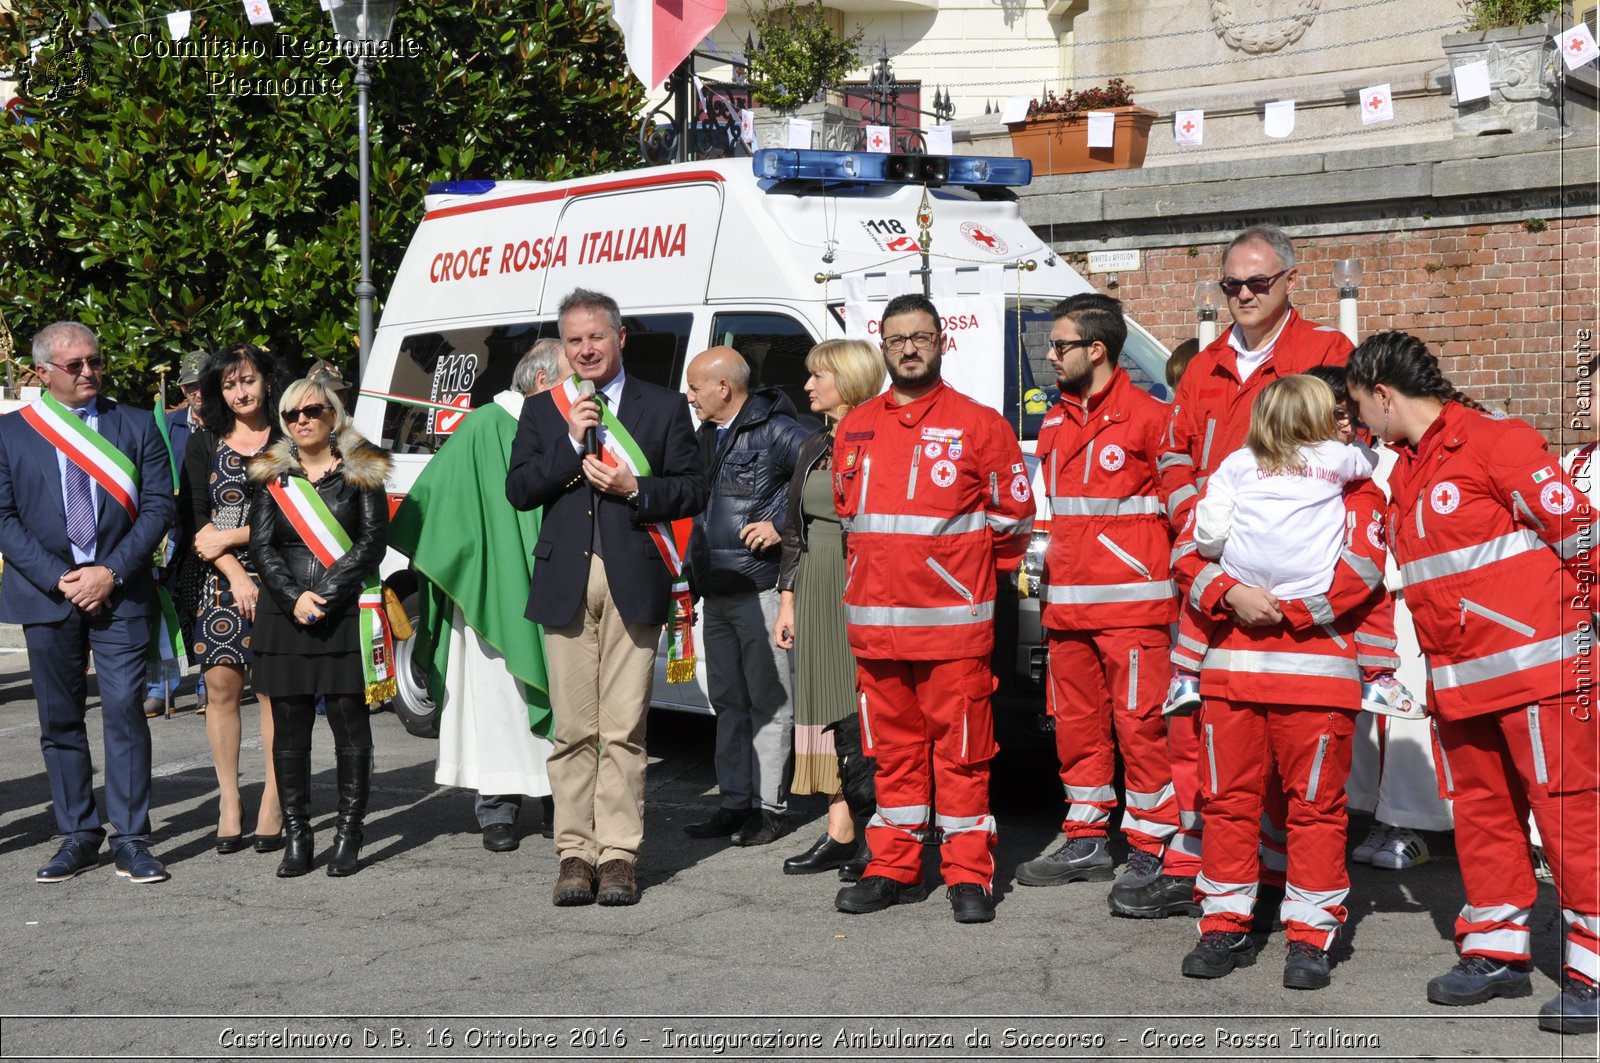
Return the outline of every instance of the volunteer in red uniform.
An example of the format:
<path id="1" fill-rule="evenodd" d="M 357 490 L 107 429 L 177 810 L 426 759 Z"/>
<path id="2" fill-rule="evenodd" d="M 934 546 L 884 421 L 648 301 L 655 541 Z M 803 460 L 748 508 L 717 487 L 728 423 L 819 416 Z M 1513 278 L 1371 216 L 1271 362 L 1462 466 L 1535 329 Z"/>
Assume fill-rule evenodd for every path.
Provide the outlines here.
<path id="1" fill-rule="evenodd" d="M 922 295 L 901 295 L 887 303 L 880 332 L 891 389 L 848 413 L 837 429 L 833 464 L 836 507 L 846 529 L 848 570 L 844 601 L 848 640 L 858 663 L 859 713 L 865 753 L 877 759 L 877 809 L 866 830 L 872 859 L 860 881 L 839 891 L 835 907 L 846 913 L 866 913 L 926 897 L 921 868 L 922 837 L 930 826 L 930 799 L 938 803 L 931 823 L 942 833 L 942 872 L 956 922 L 991 921 L 995 827 L 988 808 L 989 763 L 995 752 L 990 701 L 995 682 L 990 666 L 998 570 L 1016 570 L 1029 542 L 1034 512 L 1029 483 L 1015 434 L 998 413 L 943 384 L 940 373 L 944 337 L 936 307 Z"/>
<path id="2" fill-rule="evenodd" d="M 1339 330 L 1303 319 L 1289 303 L 1297 278 L 1295 251 L 1287 236 L 1274 226 L 1260 225 L 1241 231 L 1226 248 L 1222 260 L 1222 285 L 1233 321 L 1232 327 L 1193 358 L 1178 385 L 1160 468 L 1169 487 L 1168 514 L 1175 533 L 1184 532 L 1204 482 L 1226 456 L 1243 445 L 1255 396 L 1274 380 L 1322 364 L 1343 365 L 1352 344 Z M 1202 832 L 1198 719 L 1191 715 L 1168 719 L 1168 743 L 1180 816 L 1179 831 L 1170 844 L 1165 868 L 1170 875 L 1191 876 L 1199 871 Z M 1269 847 L 1265 879 L 1275 887 L 1283 875 L 1282 832 L 1276 827 L 1265 829 Z M 1168 700 L 1199 698 L 1192 678 L 1184 691 L 1174 690 Z M 1173 659 L 1182 666 L 1198 669 L 1198 659 L 1181 660 L 1182 644 Z M 1189 591 L 1179 578 L 1180 594 Z"/>
<path id="3" fill-rule="evenodd" d="M 1189 911 L 1194 880 L 1161 875 L 1164 848 L 1178 827 L 1162 708 L 1168 677 L 1169 625 L 1177 616 L 1176 587 L 1170 575 L 1171 540 L 1157 467 L 1168 418 L 1166 406 L 1137 388 L 1118 363 L 1127 329 L 1118 300 L 1085 292 L 1057 304 L 1047 359 L 1056 373 L 1062 399 L 1043 420 L 1036 450 L 1053 517 L 1044 564 L 1041 619 L 1049 647 L 1048 694 L 1067 809 L 1061 848 L 1017 867 L 1017 882 L 1038 886 L 1111 879 L 1114 863 L 1105 846 L 1116 795 L 1112 785 L 1118 747 L 1124 759 L 1125 807 L 1121 826 L 1131 851 L 1126 873 L 1111 893 L 1112 911 L 1138 915 Z"/>
<path id="4" fill-rule="evenodd" d="M 1529 807 L 1541 833 L 1567 929 L 1561 993 L 1540 1008 L 1541 1029 L 1593 1035 L 1597 1027 L 1596 981 L 1600 981 L 1600 891 L 1594 850 L 1600 834 L 1600 737 L 1594 702 L 1594 512 L 1537 433 L 1519 420 L 1492 418 L 1470 406 L 1440 373 L 1437 361 L 1420 339 L 1388 331 L 1371 337 L 1353 354 L 1348 367 L 1349 392 L 1375 435 L 1400 446 L 1400 460 L 1391 477 L 1390 535 L 1419 639 L 1431 667 L 1429 704 L 1436 720 L 1441 790 L 1455 801 L 1457 850 L 1467 899 L 1454 927 L 1460 962 L 1428 983 L 1427 996 L 1435 1004 L 1464 1005 L 1531 994 L 1529 914 L 1538 893 L 1524 826 Z"/>

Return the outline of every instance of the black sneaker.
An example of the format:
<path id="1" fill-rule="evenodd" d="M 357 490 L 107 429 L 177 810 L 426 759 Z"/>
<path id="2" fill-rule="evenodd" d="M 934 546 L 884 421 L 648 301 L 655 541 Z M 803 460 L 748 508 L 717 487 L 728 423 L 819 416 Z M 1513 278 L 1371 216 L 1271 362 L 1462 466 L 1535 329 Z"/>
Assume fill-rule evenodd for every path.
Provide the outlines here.
<path id="1" fill-rule="evenodd" d="M 842 912 L 852 914 L 865 914 L 880 911 L 897 904 L 913 903 L 925 899 L 929 890 L 922 882 L 906 884 L 881 876 L 866 876 L 853 885 L 842 888 L 836 896 L 836 909 Z"/>
<path id="2" fill-rule="evenodd" d="M 1430 980 L 1427 986 L 1427 998 L 1431 1003 L 1448 1006 L 1469 1006 L 1483 1003 L 1495 997 L 1517 998 L 1529 996 L 1533 990 L 1527 968 L 1479 955 L 1464 955 L 1451 970 Z"/>
<path id="3" fill-rule="evenodd" d="M 952 908 L 954 920 L 958 923 L 984 923 L 994 920 L 994 908 L 992 898 L 982 886 L 971 883 L 962 883 L 947 888 L 947 896 Z"/>
<path id="4" fill-rule="evenodd" d="M 1539 1029 L 1566 1034 L 1595 1034 L 1597 1030 L 1597 1015 L 1600 1011 L 1600 999 L 1595 986 L 1577 979 L 1570 972 L 1565 974 L 1561 993 L 1541 1006 L 1538 1018 Z"/>
<path id="5" fill-rule="evenodd" d="M 1331 983 L 1330 966 L 1327 951 L 1304 941 L 1291 941 L 1288 945 L 1288 951 L 1284 968 L 1282 983 L 1286 989 L 1315 990 L 1325 988 Z"/>
<path id="6" fill-rule="evenodd" d="M 1251 966 L 1256 961 L 1255 947 L 1248 934 L 1208 931 L 1203 934 L 1198 945 L 1183 958 L 1181 969 L 1183 976 L 1198 978 L 1220 978 L 1230 973 L 1233 969 Z"/>
<path id="7" fill-rule="evenodd" d="M 1069 839 L 1055 851 L 1018 865 L 1015 879 L 1022 884 L 1032 886 L 1049 886 L 1081 881 L 1108 881 L 1114 877 L 1114 862 L 1103 838 L 1078 837 Z"/>
<path id="8" fill-rule="evenodd" d="M 1126 873 L 1113 887 L 1107 899 L 1111 914 L 1129 918 L 1165 918 L 1175 916 L 1200 917 L 1200 907 L 1194 900 L 1195 878 L 1160 874 L 1153 879 L 1141 883 Z"/>

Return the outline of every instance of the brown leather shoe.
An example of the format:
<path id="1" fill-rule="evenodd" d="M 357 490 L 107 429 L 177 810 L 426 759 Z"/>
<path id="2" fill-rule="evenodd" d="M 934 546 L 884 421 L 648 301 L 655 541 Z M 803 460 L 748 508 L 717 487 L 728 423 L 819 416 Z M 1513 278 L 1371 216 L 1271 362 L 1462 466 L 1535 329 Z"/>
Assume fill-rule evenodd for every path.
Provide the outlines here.
<path id="1" fill-rule="evenodd" d="M 588 905 L 595 902 L 595 870 L 588 862 L 579 857 L 568 857 L 561 860 L 557 879 L 553 891 L 553 904 L 560 907 Z"/>
<path id="2" fill-rule="evenodd" d="M 639 891 L 635 877 L 633 864 L 620 858 L 604 862 L 599 869 L 599 886 L 598 903 L 602 906 L 626 906 L 636 904 L 639 899 Z"/>

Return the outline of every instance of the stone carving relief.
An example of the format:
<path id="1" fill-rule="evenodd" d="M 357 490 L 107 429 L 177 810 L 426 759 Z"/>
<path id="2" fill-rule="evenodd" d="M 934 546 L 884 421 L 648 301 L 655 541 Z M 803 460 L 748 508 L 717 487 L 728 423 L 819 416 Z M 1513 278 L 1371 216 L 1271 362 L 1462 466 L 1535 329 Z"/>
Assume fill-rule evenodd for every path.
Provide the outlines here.
<path id="1" fill-rule="evenodd" d="M 1322 0 L 1210 0 L 1210 17 L 1216 32 L 1229 48 L 1251 54 L 1275 52 L 1301 39 L 1320 11 Z"/>

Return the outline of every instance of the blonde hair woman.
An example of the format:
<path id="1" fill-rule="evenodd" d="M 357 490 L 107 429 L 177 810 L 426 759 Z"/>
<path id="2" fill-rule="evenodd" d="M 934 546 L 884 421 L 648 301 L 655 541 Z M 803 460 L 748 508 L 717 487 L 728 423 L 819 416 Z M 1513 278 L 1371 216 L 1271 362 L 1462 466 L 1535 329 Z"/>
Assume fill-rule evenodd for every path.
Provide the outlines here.
<path id="1" fill-rule="evenodd" d="M 784 861 L 785 874 L 806 874 L 841 868 L 840 879 L 855 882 L 868 860 L 864 845 L 858 845 L 856 820 L 866 818 L 874 807 L 873 764 L 862 756 L 855 695 L 855 663 L 847 644 L 841 608 L 845 577 L 843 534 L 833 501 L 830 465 L 836 424 L 851 409 L 880 393 L 884 384 L 883 360 L 876 346 L 862 340 L 836 339 L 817 344 L 806 357 L 809 378 L 805 385 L 813 410 L 827 421 L 801 444 L 789 490 L 779 581 L 780 611 L 774 626 L 774 643 L 794 650 L 796 672 L 793 794 L 824 793 L 829 795 L 827 830 L 808 851 Z"/>

